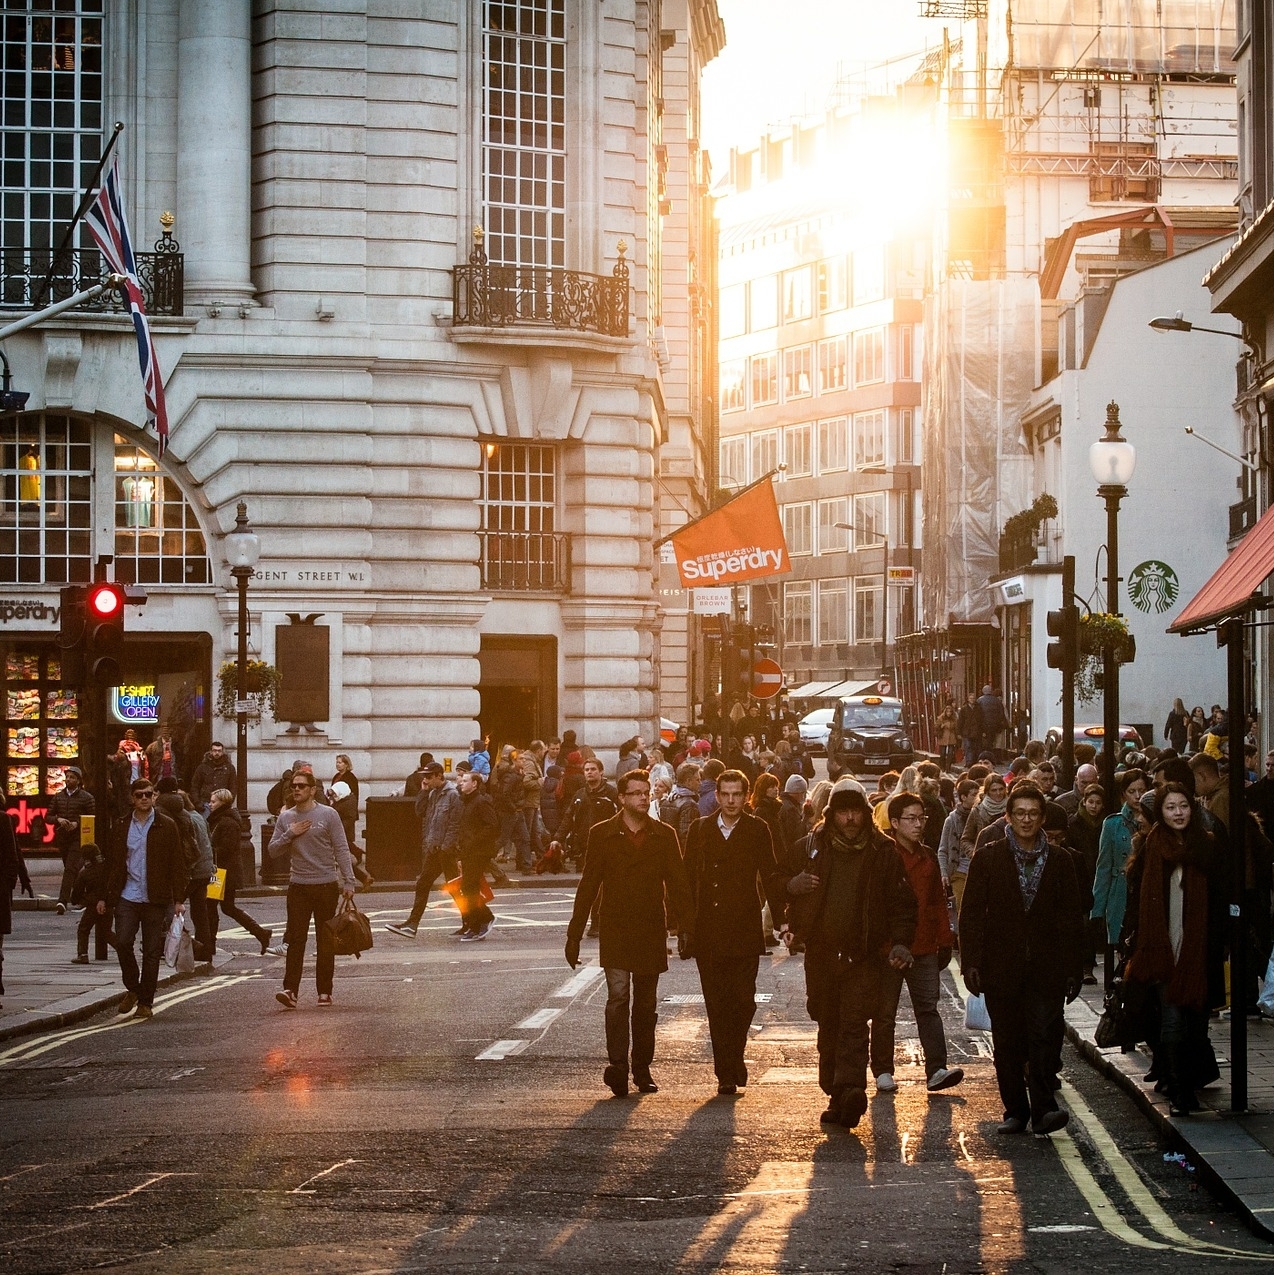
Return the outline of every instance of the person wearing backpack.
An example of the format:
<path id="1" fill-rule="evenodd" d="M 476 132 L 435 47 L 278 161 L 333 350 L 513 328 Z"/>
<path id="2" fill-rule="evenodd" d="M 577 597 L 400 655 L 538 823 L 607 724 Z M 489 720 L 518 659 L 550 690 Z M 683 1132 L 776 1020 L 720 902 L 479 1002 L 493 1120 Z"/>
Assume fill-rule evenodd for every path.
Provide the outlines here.
<path id="1" fill-rule="evenodd" d="M 107 960 L 109 955 L 111 919 L 107 901 L 107 867 L 99 847 L 93 842 L 80 847 L 83 863 L 71 893 L 71 903 L 84 909 L 77 927 L 77 953 L 72 963 L 80 965 L 89 965 L 88 947 L 90 934 L 95 932 L 95 958 L 100 961 Z"/>
<path id="2" fill-rule="evenodd" d="M 618 795 L 614 786 L 605 780 L 601 762 L 595 758 L 583 763 L 584 784 L 577 791 L 564 813 L 549 849 L 550 853 L 559 852 L 574 863 L 578 869 L 583 870 L 589 831 L 594 825 L 615 816 L 619 811 Z"/>
<path id="3" fill-rule="evenodd" d="M 684 849 L 691 825 L 699 816 L 698 800 L 699 778 L 699 766 L 687 761 L 679 767 L 676 773 L 676 783 L 670 794 L 661 800 L 659 820 L 677 831 L 679 845 Z"/>
<path id="4" fill-rule="evenodd" d="M 188 874 L 188 884 L 185 898 L 195 930 L 193 946 L 196 962 L 209 962 L 215 952 L 215 932 L 209 919 L 206 894 L 207 886 L 216 866 L 211 840 L 202 816 L 196 813 L 188 799 L 176 789 L 176 780 L 170 777 L 156 783 L 156 808 L 171 819 L 177 826 Z"/>
<path id="5" fill-rule="evenodd" d="M 511 846 L 516 867 L 521 871 L 529 871 L 532 866 L 526 822 L 522 814 L 523 786 L 523 773 L 517 751 L 513 745 L 503 745 L 489 787 L 499 821 L 498 845 L 501 853 L 505 853 Z"/>

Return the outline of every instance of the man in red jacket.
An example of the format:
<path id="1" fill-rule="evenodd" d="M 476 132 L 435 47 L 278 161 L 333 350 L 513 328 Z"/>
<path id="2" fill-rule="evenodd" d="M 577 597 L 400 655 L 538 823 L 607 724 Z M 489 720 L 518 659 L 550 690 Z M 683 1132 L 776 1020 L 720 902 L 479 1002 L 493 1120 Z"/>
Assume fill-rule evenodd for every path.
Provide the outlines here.
<path id="1" fill-rule="evenodd" d="M 927 814 L 922 797 L 908 792 L 896 795 L 889 800 L 888 813 L 894 844 L 918 904 L 916 931 L 910 949 L 914 962 L 903 969 L 888 965 L 882 974 L 878 1007 L 872 1023 L 871 1064 L 878 1093 L 891 1093 L 897 1088 L 893 1073 L 896 1016 L 903 982 L 907 985 L 924 1055 L 928 1092 L 936 1092 L 959 1084 L 964 1074 L 960 1067 L 948 1067 L 944 1029 L 937 1005 L 941 988 L 941 974 L 950 962 L 953 942 L 945 892 L 936 855 L 922 840 Z"/>

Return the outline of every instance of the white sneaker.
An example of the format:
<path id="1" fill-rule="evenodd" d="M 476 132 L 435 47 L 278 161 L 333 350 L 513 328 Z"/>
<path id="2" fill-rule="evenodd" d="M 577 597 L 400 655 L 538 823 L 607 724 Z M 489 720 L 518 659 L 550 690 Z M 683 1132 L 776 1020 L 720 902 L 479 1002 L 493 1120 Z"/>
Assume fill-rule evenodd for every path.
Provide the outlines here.
<path id="1" fill-rule="evenodd" d="M 882 1073 L 876 1077 L 876 1093 L 894 1093 L 898 1087 L 891 1073 Z"/>
<path id="2" fill-rule="evenodd" d="M 964 1074 L 963 1069 L 959 1067 L 938 1069 L 928 1080 L 926 1089 L 930 1092 L 937 1092 L 958 1084 L 963 1080 Z"/>

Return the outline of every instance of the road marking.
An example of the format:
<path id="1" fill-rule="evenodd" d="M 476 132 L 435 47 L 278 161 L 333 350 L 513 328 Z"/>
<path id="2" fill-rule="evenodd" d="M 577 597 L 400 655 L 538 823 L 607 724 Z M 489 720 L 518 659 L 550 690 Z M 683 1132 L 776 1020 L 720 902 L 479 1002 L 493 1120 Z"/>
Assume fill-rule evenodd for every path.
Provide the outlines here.
<path id="1" fill-rule="evenodd" d="M 498 1040 L 476 1056 L 476 1060 L 485 1061 L 500 1061 L 506 1058 L 523 1052 L 531 1042 L 526 1039 L 506 1039 Z"/>
<path id="2" fill-rule="evenodd" d="M 1092 1231 L 1098 1229 L 1089 1225 L 1071 1224 L 1031 1226 L 1027 1228 L 1028 1232 L 1038 1234 L 1068 1234 Z"/>
<path id="3" fill-rule="evenodd" d="M 176 1176 L 196 1176 L 192 1173 L 165 1172 L 154 1175 L 130 1190 L 88 1206 L 90 1210 L 104 1208 L 130 1198 L 163 1180 Z"/>
<path id="4" fill-rule="evenodd" d="M 0 1183 L 8 1182 L 27 1173 L 37 1171 L 46 1167 L 51 1167 L 53 1161 L 35 1165 L 25 1165 L 11 1173 L 0 1178 Z"/>
<path id="5" fill-rule="evenodd" d="M 201 1066 L 196 1066 L 183 1069 L 168 1077 L 169 1081 L 175 1081 L 192 1076 L 206 1069 Z"/>
<path id="6" fill-rule="evenodd" d="M 546 1007 L 533 1013 L 516 1025 L 516 1030 L 526 1030 L 537 1029 L 548 1026 L 564 1011 L 560 1008 Z"/>
<path id="7" fill-rule="evenodd" d="M 584 966 L 577 970 L 571 978 L 556 991 L 552 994 L 552 998 L 573 998 L 586 989 L 605 972 L 601 966 Z"/>
<path id="8" fill-rule="evenodd" d="M 973 1158 L 967 1146 L 967 1133 L 963 1131 L 958 1134 L 957 1142 L 966 1161 L 973 1162 Z"/>
<path id="9" fill-rule="evenodd" d="M 912 1163 L 908 1157 L 909 1144 L 913 1135 L 909 1132 L 903 1134 L 900 1141 L 900 1162 L 904 1164 L 908 1164 Z"/>
<path id="10" fill-rule="evenodd" d="M 287 1192 L 287 1194 L 316 1194 L 314 1190 L 307 1190 L 310 1184 L 319 1180 L 344 1167 L 361 1162 L 356 1159 L 346 1159 L 332 1165 L 307 1179 L 296 1187 Z"/>
<path id="11" fill-rule="evenodd" d="M 1173 1246 L 1149 1239 L 1131 1228 L 1105 1194 L 1083 1161 L 1072 1138 L 1064 1130 L 1049 1136 L 1064 1168 L 1083 1196 L 1094 1216 L 1107 1232 L 1130 1246 L 1158 1250 L 1170 1250 Z"/>

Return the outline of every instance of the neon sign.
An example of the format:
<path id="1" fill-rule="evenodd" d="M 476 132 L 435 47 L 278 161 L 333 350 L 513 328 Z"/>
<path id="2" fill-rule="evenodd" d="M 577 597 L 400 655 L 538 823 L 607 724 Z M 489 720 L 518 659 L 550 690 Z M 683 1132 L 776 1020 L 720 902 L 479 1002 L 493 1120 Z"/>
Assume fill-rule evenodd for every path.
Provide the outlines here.
<path id="1" fill-rule="evenodd" d="M 111 689 L 111 713 L 117 721 L 128 724 L 158 724 L 159 697 L 155 685 L 122 685 Z"/>

